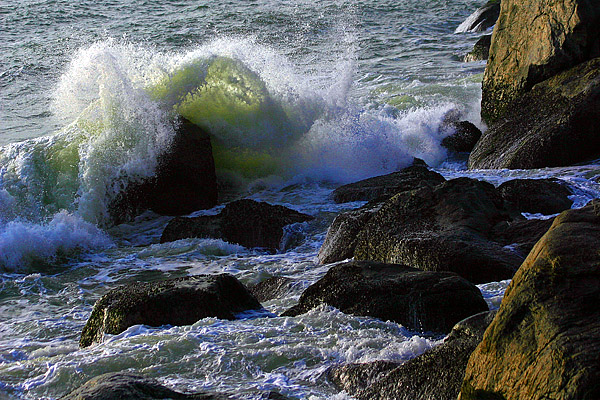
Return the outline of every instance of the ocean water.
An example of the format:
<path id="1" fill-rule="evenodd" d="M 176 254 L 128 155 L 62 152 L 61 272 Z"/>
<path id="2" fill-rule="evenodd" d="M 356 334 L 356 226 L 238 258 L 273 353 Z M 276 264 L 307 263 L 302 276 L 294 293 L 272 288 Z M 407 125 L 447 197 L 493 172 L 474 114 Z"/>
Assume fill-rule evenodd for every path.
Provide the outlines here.
<path id="1" fill-rule="evenodd" d="M 331 365 L 378 360 L 407 360 L 440 343 L 442 338 L 419 334 L 394 323 L 347 315 L 327 306 L 294 318 L 276 316 L 296 302 L 302 290 L 325 274 L 329 266 L 316 265 L 316 255 L 334 215 L 362 204 L 335 205 L 329 197 L 331 190 L 343 183 L 398 170 L 419 156 L 447 177 L 471 176 L 497 184 L 516 177 L 562 177 L 572 186 L 576 208 L 600 194 L 599 164 L 529 171 L 466 171 L 464 160 L 454 159 L 439 145 L 444 134 L 438 129 L 445 114 L 453 109 L 484 129 L 478 115 L 484 62 L 464 64 L 461 60 L 481 34 L 455 33 L 457 26 L 484 2 L 467 0 L 347 1 L 145 1 L 141 2 L 30 0 L 15 2 L 0 0 L 0 398 L 56 399 L 102 373 L 128 370 L 152 377 L 180 391 L 209 390 L 235 394 L 248 399 L 260 398 L 260 392 L 274 390 L 293 398 L 350 398 L 329 384 L 324 374 Z M 293 227 L 305 240 L 284 252 L 270 254 L 214 239 L 189 239 L 159 245 L 159 236 L 170 218 L 147 212 L 130 223 L 112 226 L 105 207 L 120 189 L 113 183 L 120 178 L 141 179 L 154 173 L 157 157 L 169 147 L 174 133 L 169 121 L 174 112 L 211 129 L 219 179 L 237 187 L 241 196 L 283 205 L 315 216 L 316 220 Z M 79 350 L 78 338 L 96 300 L 112 288 L 130 282 L 227 271 L 249 285 L 278 274 L 298 279 L 286 297 L 263 303 L 267 312 L 236 321 L 204 319 L 188 327 L 133 327 L 99 345 Z M 498 306 L 508 281 L 479 285 L 491 307 Z M 217 213 L 220 207 L 195 213 Z"/>

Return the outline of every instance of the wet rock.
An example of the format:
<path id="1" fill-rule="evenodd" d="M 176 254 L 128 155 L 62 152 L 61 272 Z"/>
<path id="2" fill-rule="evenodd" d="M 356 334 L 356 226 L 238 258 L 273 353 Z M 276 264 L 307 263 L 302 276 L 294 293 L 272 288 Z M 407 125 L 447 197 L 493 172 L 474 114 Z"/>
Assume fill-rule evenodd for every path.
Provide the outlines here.
<path id="1" fill-rule="evenodd" d="M 479 283 L 503 280 L 511 277 L 523 260 L 518 254 L 500 244 L 490 240 L 490 232 L 498 222 L 511 220 L 504 208 L 502 199 L 496 189 L 491 184 L 467 178 L 458 178 L 434 187 L 424 187 L 417 190 L 400 193 L 389 200 L 371 218 L 359 233 L 354 253 L 355 259 L 405 264 L 419 269 L 431 271 L 452 271 L 472 282 Z"/>
<path id="2" fill-rule="evenodd" d="M 69 394 L 61 398 L 63 400 L 149 400 L 162 399 L 185 400 L 227 400 L 231 397 L 219 394 L 198 393 L 190 394 L 180 393 L 163 386 L 156 380 L 142 377 L 132 373 L 121 372 L 117 373 L 109 373 L 93 378 L 80 387 Z"/>
<path id="3" fill-rule="evenodd" d="M 509 104 L 527 92 L 535 85 L 581 63 L 600 56 L 600 9 L 595 2 L 584 0 L 569 0 L 554 4 L 532 0 L 506 0 L 501 3 L 500 14 L 493 33 L 489 57 L 482 84 L 482 118 L 489 124 L 498 121 L 502 115 L 513 115 L 514 108 L 506 108 Z"/>
<path id="4" fill-rule="evenodd" d="M 573 201 L 567 197 L 572 194 L 565 182 L 557 179 L 516 179 L 502 183 L 498 189 L 507 206 L 515 209 L 520 212 L 533 213 L 540 213 L 544 215 L 548 215 L 557 214 L 572 207 Z"/>
<path id="5" fill-rule="evenodd" d="M 290 292 L 291 289 L 295 280 L 289 277 L 275 276 L 267 279 L 255 285 L 248 288 L 249 292 L 260 302 L 268 301 L 274 299 L 279 298 Z"/>
<path id="6" fill-rule="evenodd" d="M 484 31 L 493 26 L 496 22 L 500 13 L 500 0 L 489 0 L 484 6 L 479 8 L 456 28 L 455 33 L 476 32 Z"/>
<path id="7" fill-rule="evenodd" d="M 402 265 L 360 261 L 352 261 L 333 266 L 324 277 L 308 288 L 301 296 L 298 304 L 284 312 L 283 316 L 295 316 L 306 312 L 322 304 L 328 304 L 347 314 L 366 316 L 397 322 L 411 329 L 420 331 L 449 332 L 455 323 L 467 317 L 488 309 L 479 289 L 464 279 L 450 272 L 442 272 L 422 271 Z"/>
<path id="8" fill-rule="evenodd" d="M 477 314 L 457 323 L 449 335 L 442 344 L 402 364 L 383 361 L 361 364 L 350 364 L 332 369 L 329 373 L 330 380 L 341 390 L 360 400 L 386 400 L 390 399 L 401 400 L 455 400 L 459 393 L 464 376 L 465 369 L 470 356 L 482 339 L 485 331 L 495 315 L 494 311 Z"/>
<path id="9" fill-rule="evenodd" d="M 486 60 L 489 58 L 489 51 L 491 44 L 491 40 L 492 34 L 488 35 L 483 35 L 475 44 L 473 50 L 467 54 L 464 58 L 464 62 L 472 62 Z"/>
<path id="10" fill-rule="evenodd" d="M 141 181 L 128 181 L 127 176 L 123 180 L 124 189 L 120 191 L 117 197 L 110 202 L 108 209 L 112 221 L 116 224 L 131 220 L 142 212 L 148 209 L 162 215 L 184 215 L 200 209 L 206 209 L 211 208 L 217 204 L 217 187 L 214 163 L 211 144 L 209 135 L 201 128 L 182 118 L 176 122 L 176 133 L 170 148 L 164 154 L 159 157 L 156 175 L 152 178 Z"/>
<path id="11" fill-rule="evenodd" d="M 538 240 L 546 233 L 552 224 L 553 219 L 547 219 L 543 220 L 537 219 L 522 219 L 511 221 L 502 221 L 495 225 L 490 232 L 490 239 L 501 245 L 509 248 L 520 256 L 524 260 Z"/>
<path id="12" fill-rule="evenodd" d="M 460 396 L 461 400 L 479 399 L 593 399 L 600 398 L 600 368 L 598 355 L 600 351 L 600 283 L 600 254 L 597 247 L 600 242 L 600 201 L 596 200 L 582 209 L 565 211 L 556 218 L 551 228 L 536 245 L 512 280 L 496 316 L 485 333 L 482 342 L 473 353 L 468 363 Z"/>
<path id="13" fill-rule="evenodd" d="M 227 204 L 220 214 L 215 216 L 204 216 L 189 218 L 178 217 L 172 220 L 163 231 L 160 242 L 163 243 L 180 239 L 197 237 L 204 238 L 219 238 L 231 243 L 236 243 L 249 248 L 258 247 L 269 249 L 275 251 L 279 249 L 284 235 L 284 226 L 295 223 L 305 222 L 313 219 L 313 217 L 290 209 L 285 207 L 247 199 L 243 199 Z"/>
<path id="14" fill-rule="evenodd" d="M 500 168 L 525 169 L 571 165 L 578 162 L 582 162 L 600 155 L 600 136 L 597 129 L 596 122 L 600 116 L 600 57 L 566 71 L 538 84 L 513 103 L 507 106 L 510 111 L 487 130 L 470 155 L 469 160 L 469 169 L 487 168 Z"/>
<path id="15" fill-rule="evenodd" d="M 446 180 L 439 174 L 430 170 L 425 166 L 419 163 L 416 163 L 397 172 L 381 176 L 374 177 L 339 187 L 333 193 L 333 198 L 336 203 L 343 203 L 357 201 L 383 201 L 402 191 L 411 190 L 426 185 L 436 185 Z"/>
<path id="16" fill-rule="evenodd" d="M 443 129 L 444 130 L 450 130 L 452 133 L 447 136 L 442 140 L 441 145 L 449 150 L 456 152 L 470 152 L 475 146 L 482 134 L 480 130 L 475 125 L 468 121 L 449 121 Z"/>
<path id="17" fill-rule="evenodd" d="M 200 275 L 154 282 L 138 282 L 119 287 L 110 291 L 97 301 L 81 335 L 80 346 L 85 348 L 95 342 L 101 342 L 105 334 L 119 334 L 134 325 L 142 324 L 151 326 L 174 325 L 190 325 L 203 318 L 212 317 L 231 320 L 236 318 L 235 314 L 243 311 L 261 309 L 261 305 L 236 278 L 228 274 Z"/>

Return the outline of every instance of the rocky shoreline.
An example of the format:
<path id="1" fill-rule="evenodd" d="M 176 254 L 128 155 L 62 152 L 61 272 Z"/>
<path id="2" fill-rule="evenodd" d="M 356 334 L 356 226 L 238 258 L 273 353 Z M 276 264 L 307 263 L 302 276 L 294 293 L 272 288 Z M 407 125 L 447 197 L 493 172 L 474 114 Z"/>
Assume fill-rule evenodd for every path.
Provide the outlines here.
<path id="1" fill-rule="evenodd" d="M 297 316 L 325 303 L 346 313 L 394 321 L 414 331 L 448 335 L 443 344 L 403 364 L 382 361 L 338 366 L 328 371 L 330 382 L 358 399 L 593 399 L 600 398 L 600 314 L 600 201 L 572 210 L 568 183 L 560 180 L 510 180 L 499 186 L 469 178 L 446 179 L 419 161 L 397 172 L 342 186 L 331 193 L 335 202 L 365 201 L 365 206 L 337 215 L 318 254 L 318 262 L 332 265 L 326 275 L 305 290 L 297 304 L 281 316 Z M 557 7 L 529 1 L 504 0 L 487 4 L 478 16 L 498 21 L 489 40 L 489 56 L 472 56 L 469 60 L 489 58 L 483 82 L 482 117 L 489 127 L 481 136 L 468 121 L 450 120 L 445 126 L 445 146 L 452 152 L 469 152 L 469 168 L 523 169 L 570 165 L 600 156 L 600 50 L 600 6 L 574 0 Z M 99 299 L 81 336 L 80 346 L 101 345 L 105 334 L 117 334 L 138 323 L 153 326 L 191 324 L 203 317 L 234 319 L 239 312 L 262 309 L 260 301 L 284 295 L 293 281 L 279 276 L 248 289 L 229 274 L 130 285 L 115 289 Z M 187 121 L 178 121 L 178 138 L 172 152 L 162 158 L 156 179 L 129 186 L 112 204 L 111 214 L 115 223 L 126 221 L 147 208 L 166 215 L 181 215 L 217 204 L 217 188 L 209 135 Z M 219 238 L 242 246 L 285 252 L 286 226 L 311 220 L 311 216 L 281 207 L 244 199 L 228 203 L 219 215 L 173 219 L 165 229 L 161 243 L 191 237 Z M 114 375 L 94 379 L 64 399 L 137 398 L 228 398 L 220 395 L 176 393 L 138 376 Z M 490 312 L 475 284 L 513 279 L 498 311 Z M 484 21 L 477 21 L 465 31 L 486 30 Z M 545 214 L 548 219 L 526 219 L 522 214 Z"/>

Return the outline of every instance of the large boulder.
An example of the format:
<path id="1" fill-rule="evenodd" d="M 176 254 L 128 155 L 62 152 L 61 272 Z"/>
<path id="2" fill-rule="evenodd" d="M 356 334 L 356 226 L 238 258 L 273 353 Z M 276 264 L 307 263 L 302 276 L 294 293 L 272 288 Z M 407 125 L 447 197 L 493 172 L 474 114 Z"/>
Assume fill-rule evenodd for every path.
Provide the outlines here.
<path id="1" fill-rule="evenodd" d="M 181 118 L 175 122 L 176 133 L 169 149 L 159 157 L 155 177 L 141 181 L 131 181 L 124 177 L 124 187 L 110 203 L 108 209 L 112 221 L 116 224 L 130 220 L 145 210 L 149 209 L 161 215 L 184 215 L 200 209 L 211 208 L 217 204 L 217 184 L 211 142 L 208 133 L 193 123 Z"/>
<path id="2" fill-rule="evenodd" d="M 279 250 L 285 233 L 284 229 L 286 225 L 308 221 L 314 217 L 290 209 L 285 207 L 247 199 L 241 199 L 227 204 L 220 214 L 213 216 L 203 216 L 188 218 L 178 217 L 169 222 L 164 230 L 160 240 L 161 243 L 187 238 L 219 238 L 231 243 L 236 243 L 249 248 L 256 247 L 265 248 L 274 251 Z"/>
<path id="3" fill-rule="evenodd" d="M 455 400 L 459 393 L 464 376 L 464 372 L 470 356 L 482 339 L 485 331 L 495 314 L 495 310 L 477 314 L 457 323 L 442 344 L 404 363 L 397 363 L 385 361 L 378 361 L 370 363 L 350 364 L 335 368 L 329 371 L 329 379 L 340 389 L 345 391 L 355 398 L 362 400 L 427 400 L 431 399 L 442 400 Z"/>
<path id="4" fill-rule="evenodd" d="M 81 335 L 80 346 L 85 348 L 95 342 L 101 342 L 105 334 L 119 334 L 131 326 L 141 324 L 152 326 L 173 325 L 190 325 L 203 318 L 212 317 L 231 320 L 236 318 L 235 314 L 249 310 L 262 309 L 261 305 L 236 278 L 228 274 L 200 275 L 153 282 L 140 282 L 130 284 L 111 290 L 97 301 Z"/>
<path id="5" fill-rule="evenodd" d="M 472 282 L 479 283 L 503 280 L 511 277 L 523 260 L 517 253 L 489 239 L 490 233 L 494 226 L 500 222 L 511 220 L 504 208 L 502 199 L 494 186 L 488 183 L 468 178 L 458 178 L 446 182 L 433 188 L 427 187 L 412 191 L 400 193 L 386 202 L 365 225 L 359 234 L 354 254 L 355 259 L 405 264 L 422 270 L 439 271 L 452 271 Z"/>
<path id="6" fill-rule="evenodd" d="M 360 261 L 352 261 L 333 266 L 325 276 L 305 290 L 301 296 L 297 305 L 284 312 L 283 316 L 295 316 L 306 312 L 322 304 L 327 304 L 337 308 L 344 313 L 377 318 L 396 322 L 414 330 L 448 333 L 459 320 L 489 309 L 478 288 L 464 279 L 450 272 L 439 272 L 423 271 L 402 265 Z"/>
<path id="7" fill-rule="evenodd" d="M 475 11 L 456 28 L 455 33 L 476 32 L 484 31 L 493 26 L 496 22 L 500 13 L 500 0 L 489 0 L 486 4 Z"/>
<path id="8" fill-rule="evenodd" d="M 536 245 L 514 277 L 506 292 L 498 313 L 486 331 L 482 341 L 469 360 L 460 396 L 460 400 L 483 399 L 525 400 L 548 399 L 600 399 L 600 310 L 600 251 L 600 201 L 596 200 L 582 209 L 565 211 L 556 218 L 551 228 Z"/>
<path id="9" fill-rule="evenodd" d="M 534 213 L 532 214 L 540 213 L 546 215 L 556 214 L 571 208 L 574 201 L 568 198 L 572 193 L 564 181 L 552 178 L 553 179 L 516 179 L 505 182 L 498 186 L 498 190 L 507 206 L 519 212 Z"/>
<path id="10" fill-rule="evenodd" d="M 600 57 L 563 72 L 537 85 L 507 106 L 509 111 L 486 131 L 469 157 L 469 169 L 492 168 L 527 169 L 570 165 L 600 156 L 600 136 L 595 122 L 600 118 Z"/>
<path id="11" fill-rule="evenodd" d="M 225 400 L 232 399 L 228 396 L 218 394 L 198 393 L 188 394 L 174 391 L 162 385 L 157 381 L 153 379 L 143 377 L 132 373 L 124 372 L 117 373 L 107 373 L 91 379 L 79 388 L 60 399 L 63 400 L 157 400 L 162 399 L 185 400 Z"/>
<path id="12" fill-rule="evenodd" d="M 494 122 L 509 111 L 508 104 L 528 91 L 535 85 L 561 72 L 600 55 L 600 8 L 595 1 L 581 0 L 567 0 L 543 2 L 536 0 L 504 0 L 501 4 L 499 17 L 493 32 L 490 53 L 482 85 L 482 117 L 489 124 Z"/>
<path id="13" fill-rule="evenodd" d="M 357 201 L 383 201 L 402 191 L 411 190 L 426 185 L 436 185 L 446 180 L 442 175 L 428 169 L 426 165 L 416 163 L 395 173 L 375 177 L 342 186 L 333 191 L 333 200 L 337 203 L 343 203 Z"/>

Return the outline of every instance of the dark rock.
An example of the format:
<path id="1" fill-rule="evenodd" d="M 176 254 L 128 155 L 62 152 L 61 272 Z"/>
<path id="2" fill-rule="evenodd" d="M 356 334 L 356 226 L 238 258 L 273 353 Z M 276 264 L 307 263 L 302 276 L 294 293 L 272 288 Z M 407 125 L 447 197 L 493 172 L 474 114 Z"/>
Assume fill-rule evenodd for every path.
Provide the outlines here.
<path id="1" fill-rule="evenodd" d="M 468 363 L 460 396 L 461 400 L 482 399 L 600 399 L 600 307 L 600 253 L 597 248 L 600 241 L 600 201 L 596 200 L 582 209 L 565 211 L 556 218 L 551 228 L 536 245 L 514 277 L 506 292 L 498 313 L 486 331 L 482 342 L 473 353 Z"/>
<path id="2" fill-rule="evenodd" d="M 279 249 L 284 235 L 284 226 L 294 223 L 298 223 L 312 220 L 313 217 L 290 209 L 285 207 L 247 199 L 243 199 L 227 204 L 220 214 L 215 216 L 204 216 L 189 218 L 178 217 L 172 220 L 163 231 L 160 242 L 162 243 L 187 238 L 199 237 L 204 238 L 219 238 L 231 243 L 236 243 L 249 248 L 256 247 L 266 248 L 275 251 Z"/>
<path id="3" fill-rule="evenodd" d="M 487 168 L 500 168 L 525 169 L 571 165 L 600 155 L 600 136 L 595 122 L 600 118 L 600 57 L 579 65 L 535 86 L 513 103 L 507 106 L 509 112 L 486 131 L 471 154 L 469 160 L 469 169 Z"/>
<path id="4" fill-rule="evenodd" d="M 77 389 L 62 398 L 62 400 L 149 400 L 162 399 L 185 400 L 227 400 L 231 398 L 226 395 L 202 393 L 187 394 L 174 391 L 162 385 L 157 380 L 142 377 L 131 373 L 123 372 L 118 373 L 109 373 L 93 378 Z"/>
<path id="5" fill-rule="evenodd" d="M 484 31 L 493 26 L 496 22 L 500 13 L 500 0 L 490 0 L 482 7 L 478 9 L 472 14 L 462 23 L 456 28 L 455 33 L 476 32 Z"/>
<path id="6" fill-rule="evenodd" d="M 450 334 L 442 344 L 402 364 L 383 361 L 363 364 L 351 364 L 332 369 L 329 373 L 330 380 L 340 389 L 345 391 L 359 400 L 386 400 L 390 399 L 401 400 L 455 400 L 459 393 L 464 376 L 464 371 L 470 356 L 482 339 L 485 331 L 495 315 L 495 311 L 479 313 L 460 322 L 454 326 Z"/>
<path id="7" fill-rule="evenodd" d="M 595 1 L 581 0 L 572 0 L 548 3 L 535 0 L 506 0 L 501 3 L 500 14 L 493 33 L 489 57 L 482 84 L 482 117 L 489 125 L 497 121 L 505 114 L 510 117 L 518 108 L 506 108 L 509 104 L 527 92 L 535 85 L 559 73 L 584 62 L 600 56 L 600 8 Z M 514 127 L 516 133 L 520 127 Z"/>
<path id="8" fill-rule="evenodd" d="M 249 292 L 260 302 L 268 301 L 274 299 L 279 298 L 288 293 L 289 293 L 295 280 L 289 277 L 275 276 L 267 279 L 255 285 L 248 288 Z"/>
<path id="9" fill-rule="evenodd" d="M 128 221 L 148 209 L 162 215 L 184 215 L 200 209 L 211 208 L 217 204 L 217 187 L 214 163 L 211 144 L 209 135 L 199 127 L 182 118 L 177 123 L 176 133 L 170 148 L 158 160 L 158 165 L 155 177 L 141 181 L 130 181 L 128 177 L 123 178 L 124 188 L 118 191 L 117 197 L 110 202 L 108 209 L 112 221 L 116 224 Z M 121 183 L 115 182 L 116 187 Z"/>
<path id="10" fill-rule="evenodd" d="M 325 240 L 318 253 L 318 259 L 319 263 L 324 264 L 340 261 L 353 257 L 357 242 L 359 233 L 371 218 L 381 207 L 381 203 L 373 205 L 369 204 L 358 209 L 338 214 L 329 228 Z"/>
<path id="11" fill-rule="evenodd" d="M 467 178 L 458 178 L 444 183 L 433 188 L 427 187 L 412 191 L 400 193 L 389 200 L 376 212 L 359 233 L 354 255 L 356 259 L 395 263 L 401 263 L 424 270 L 435 271 L 452 271 L 473 282 L 478 283 L 503 280 L 511 277 L 523 260 L 519 255 L 497 243 L 490 240 L 490 232 L 495 225 L 502 221 L 510 221 L 499 194 L 492 184 Z"/>
<path id="12" fill-rule="evenodd" d="M 308 288 L 301 296 L 298 304 L 284 312 L 283 316 L 295 316 L 306 312 L 324 303 L 337 308 L 344 313 L 377 318 L 396 322 L 414 330 L 441 332 L 449 332 L 455 323 L 467 317 L 488 309 L 478 288 L 451 272 L 422 271 L 402 265 L 360 261 L 352 261 L 333 266 L 324 277 Z"/>
<path id="13" fill-rule="evenodd" d="M 528 220 L 523 219 L 512 221 L 502 221 L 495 225 L 490 232 L 490 239 L 504 246 L 508 246 L 520 256 L 524 259 L 529 253 L 538 240 L 546 233 L 552 224 L 553 219 L 548 219 L 544 220 L 534 219 Z"/>
<path id="14" fill-rule="evenodd" d="M 464 62 L 472 62 L 486 60 L 489 58 L 489 51 L 491 44 L 491 39 L 492 35 L 490 33 L 489 35 L 485 35 L 480 38 L 475 44 L 472 51 L 467 54 L 464 58 Z"/>
<path id="15" fill-rule="evenodd" d="M 95 342 L 101 342 L 104 334 L 119 334 L 131 326 L 141 324 L 152 326 L 173 325 L 190 325 L 203 318 L 210 317 L 235 320 L 235 313 L 263 308 L 260 304 L 236 278 L 228 274 L 201 275 L 154 282 L 142 282 L 125 285 L 110 291 L 97 301 L 81 335 L 80 346 L 85 347 Z"/>
<path id="16" fill-rule="evenodd" d="M 447 123 L 443 130 L 450 130 L 452 133 L 447 136 L 442 140 L 441 145 L 449 150 L 456 152 L 470 152 L 475 146 L 482 134 L 480 130 L 473 123 L 466 121 L 454 121 Z"/>
<path id="17" fill-rule="evenodd" d="M 502 183 L 498 189 L 507 206 L 515 209 L 520 212 L 535 213 L 540 213 L 546 215 L 557 214 L 572 207 L 573 201 L 567 197 L 572 194 L 565 182 L 557 179 L 516 179 Z"/>
<path id="18" fill-rule="evenodd" d="M 341 203 L 357 201 L 383 201 L 402 191 L 411 190 L 426 185 L 436 185 L 446 180 L 439 174 L 418 163 L 416 163 L 397 172 L 364 180 L 339 187 L 333 193 L 333 198 L 336 203 Z"/>

